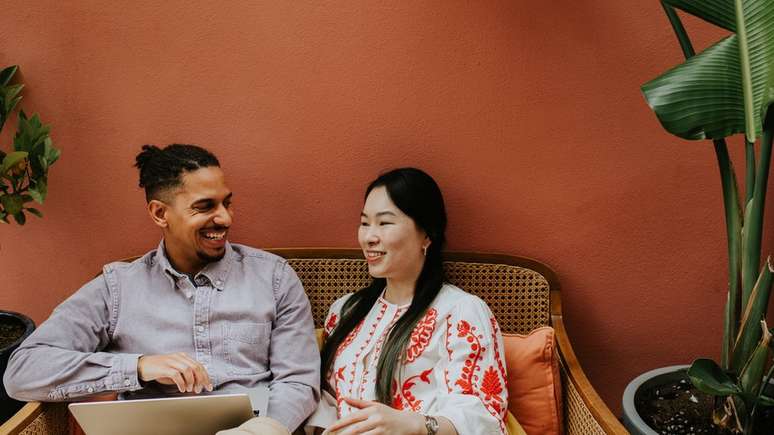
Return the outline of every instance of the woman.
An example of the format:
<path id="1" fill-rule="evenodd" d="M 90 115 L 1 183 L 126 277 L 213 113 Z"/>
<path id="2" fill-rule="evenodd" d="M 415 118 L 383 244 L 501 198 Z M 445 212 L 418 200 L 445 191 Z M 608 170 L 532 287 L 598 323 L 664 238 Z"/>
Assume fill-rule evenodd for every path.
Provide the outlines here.
<path id="1" fill-rule="evenodd" d="M 322 352 L 322 382 L 326 391 L 335 398 L 338 420 L 328 427 L 328 432 L 343 435 L 367 433 L 412 434 L 490 434 L 507 432 L 504 422 L 507 406 L 502 338 L 495 318 L 483 300 L 445 282 L 441 251 L 445 241 L 446 214 L 441 192 L 434 180 L 420 169 L 402 168 L 385 173 L 368 186 L 359 229 L 358 238 L 373 279 L 371 286 L 333 302 L 326 320 L 325 331 L 327 337 Z"/>

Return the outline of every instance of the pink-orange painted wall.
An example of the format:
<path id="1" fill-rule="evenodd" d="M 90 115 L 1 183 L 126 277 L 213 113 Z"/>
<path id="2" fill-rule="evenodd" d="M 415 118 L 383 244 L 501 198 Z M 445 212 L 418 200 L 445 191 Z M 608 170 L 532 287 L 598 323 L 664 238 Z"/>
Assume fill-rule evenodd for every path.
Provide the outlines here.
<path id="1" fill-rule="evenodd" d="M 639 93 L 639 85 L 680 61 L 681 55 L 658 2 L 523 2 L 360 2 L 149 1 L 117 2 L 45 0 L 5 7 L 0 17 L 0 65 L 20 63 L 27 86 L 23 106 L 53 125 L 53 137 L 63 156 L 52 170 L 44 220 L 33 218 L 27 226 L 0 226 L 0 308 L 27 312 L 38 322 L 109 260 L 145 252 L 157 245 L 159 234 L 147 217 L 132 160 L 143 143 L 189 142 L 211 147 L 219 156 L 236 194 L 237 218 L 232 240 L 260 247 L 301 246 L 354 246 L 363 187 L 381 170 L 403 165 L 421 166 L 435 176 L 445 192 L 450 216 L 449 249 L 499 251 L 538 258 L 553 266 L 562 280 L 565 316 L 581 362 L 605 400 L 617 411 L 624 384 L 639 372 L 662 365 L 688 362 L 693 356 L 717 356 L 725 287 L 725 248 L 720 191 L 714 154 L 709 143 L 685 142 L 663 132 Z M 702 46 L 723 33 L 695 20 L 687 21 Z M 774 252 L 770 234 L 763 247 Z"/>

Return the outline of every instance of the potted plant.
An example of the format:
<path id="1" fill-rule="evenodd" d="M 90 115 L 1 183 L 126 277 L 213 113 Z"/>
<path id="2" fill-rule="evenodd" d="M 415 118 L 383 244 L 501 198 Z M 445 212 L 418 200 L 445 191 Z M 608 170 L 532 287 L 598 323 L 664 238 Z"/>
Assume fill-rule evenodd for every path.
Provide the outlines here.
<path id="1" fill-rule="evenodd" d="M 21 225 L 25 225 L 27 212 L 42 218 L 41 211 L 29 206 L 31 202 L 43 203 L 47 193 L 47 181 L 48 169 L 58 158 L 60 153 L 53 145 L 49 134 L 50 127 L 41 123 L 40 117 L 36 114 L 28 118 L 22 110 L 18 113 L 18 126 L 11 149 L 7 153 L 0 149 L 0 224 L 9 224 L 12 220 Z M 10 354 L 34 330 L 34 324 L 31 319 L 19 313 L 0 310 L 0 379 L 4 373 Z M 0 70 L 0 131 L 14 112 L 21 98 L 22 84 L 11 84 L 12 79 L 19 69 L 16 65 Z M 0 382 L 0 423 L 12 415 L 21 407 L 21 403 L 8 398 L 4 386 Z"/>
<path id="2" fill-rule="evenodd" d="M 688 407 L 676 406 L 674 418 L 655 418 L 668 424 L 661 431 L 676 433 L 699 402 L 706 401 L 711 411 L 707 417 L 716 433 L 774 434 L 774 391 L 768 387 L 774 371 L 771 358 L 772 334 L 765 319 L 774 271 L 770 257 L 761 262 L 763 219 L 774 130 L 774 49 L 774 17 L 771 0 L 661 0 L 687 61 L 641 86 L 645 98 L 667 131 L 682 138 L 694 140 L 709 139 L 713 141 L 721 176 L 728 245 L 728 295 L 723 317 L 723 339 L 719 363 L 707 358 L 696 359 L 688 369 L 675 367 L 655 371 L 667 379 L 662 382 L 645 375 L 633 381 L 624 396 L 624 420 L 633 434 L 655 433 L 652 429 L 635 424 L 649 419 L 637 414 L 633 401 L 647 402 L 648 393 L 662 398 L 654 401 L 670 402 L 666 396 L 685 397 Z M 733 33 L 697 55 L 675 9 L 680 9 Z M 745 160 L 744 192 L 739 188 L 725 138 L 736 134 L 744 134 Z"/>

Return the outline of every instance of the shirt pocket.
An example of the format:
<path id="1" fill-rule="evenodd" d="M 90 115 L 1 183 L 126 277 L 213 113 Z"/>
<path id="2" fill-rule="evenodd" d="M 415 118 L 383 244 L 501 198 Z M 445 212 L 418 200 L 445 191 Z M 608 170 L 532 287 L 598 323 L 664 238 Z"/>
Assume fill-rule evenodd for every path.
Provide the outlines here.
<path id="1" fill-rule="evenodd" d="M 262 323 L 232 323 L 224 325 L 224 344 L 226 367 L 228 373 L 234 375 L 253 375 L 268 371 L 268 354 L 271 326 L 270 321 Z"/>

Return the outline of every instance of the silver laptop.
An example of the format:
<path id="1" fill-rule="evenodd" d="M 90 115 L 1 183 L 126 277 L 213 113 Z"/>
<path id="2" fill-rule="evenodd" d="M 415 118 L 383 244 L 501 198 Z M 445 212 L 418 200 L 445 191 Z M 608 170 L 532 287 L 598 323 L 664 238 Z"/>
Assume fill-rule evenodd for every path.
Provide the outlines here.
<path id="1" fill-rule="evenodd" d="M 84 431 L 86 435 L 213 435 L 218 431 L 235 427 L 252 418 L 254 414 L 250 399 L 247 394 L 226 394 L 217 395 L 97 402 L 73 403 L 68 406 L 71 412 Z"/>

